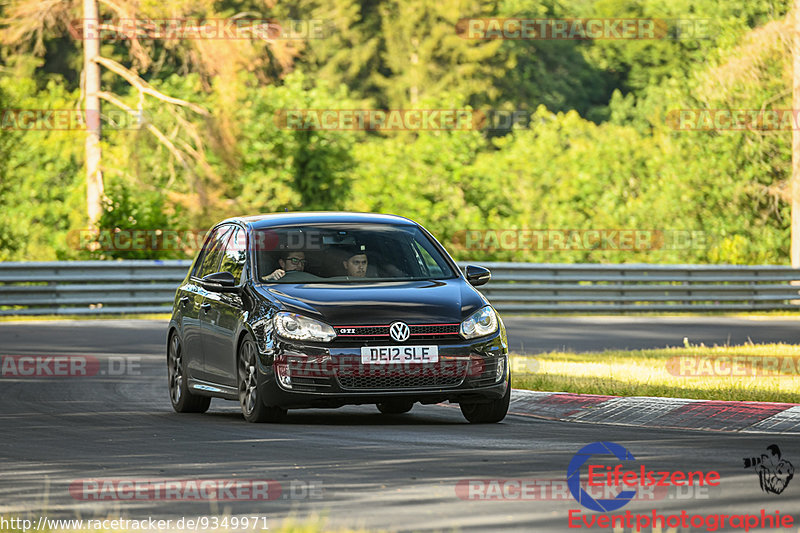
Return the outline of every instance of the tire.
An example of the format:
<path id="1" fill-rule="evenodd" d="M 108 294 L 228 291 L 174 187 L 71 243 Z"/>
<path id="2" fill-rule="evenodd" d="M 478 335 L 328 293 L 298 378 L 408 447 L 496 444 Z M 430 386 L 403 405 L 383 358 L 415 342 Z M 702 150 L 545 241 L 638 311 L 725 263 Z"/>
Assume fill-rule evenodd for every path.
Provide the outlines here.
<path id="1" fill-rule="evenodd" d="M 259 377 L 257 361 L 257 347 L 252 337 L 248 333 L 242 341 L 239 348 L 237 358 L 239 398 L 243 416 L 245 420 L 252 423 L 273 422 L 280 422 L 287 414 L 287 410 L 276 406 L 266 406 L 259 395 Z"/>
<path id="2" fill-rule="evenodd" d="M 503 420 L 507 414 L 510 402 L 511 388 L 511 383 L 509 379 L 506 393 L 502 398 L 486 403 L 460 403 L 460 408 L 464 417 L 471 423 L 479 424 L 488 423 L 497 423 Z"/>
<path id="3" fill-rule="evenodd" d="M 403 414 L 409 412 L 413 408 L 414 402 L 403 400 L 391 400 L 381 403 L 377 403 L 376 406 L 381 413 L 386 414 Z"/>
<path id="4" fill-rule="evenodd" d="M 204 413 L 209 409 L 211 398 L 206 396 L 200 396 L 191 393 L 188 388 L 186 376 L 186 368 L 182 343 L 177 333 L 173 332 L 169 340 L 167 353 L 168 375 L 168 384 L 172 408 L 179 413 Z"/>

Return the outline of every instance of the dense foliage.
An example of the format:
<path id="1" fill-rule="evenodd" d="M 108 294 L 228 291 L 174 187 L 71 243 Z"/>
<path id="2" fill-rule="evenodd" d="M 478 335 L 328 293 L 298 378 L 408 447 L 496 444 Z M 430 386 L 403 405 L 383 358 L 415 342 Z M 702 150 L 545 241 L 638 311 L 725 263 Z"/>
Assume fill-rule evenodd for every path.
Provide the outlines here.
<path id="1" fill-rule="evenodd" d="M 666 118 L 678 109 L 790 109 L 791 58 L 788 46 L 787 0 L 589 0 L 570 2 L 555 0 L 305 0 L 276 3 L 167 0 L 162 3 L 124 3 L 141 16 L 229 17 L 241 13 L 275 18 L 325 21 L 324 37 L 267 43 L 157 41 L 135 46 L 125 41 L 103 42 L 101 53 L 134 71 L 157 90 L 209 110 L 208 117 L 144 96 L 114 72 L 103 71 L 103 88 L 142 113 L 188 157 L 183 162 L 147 128 L 105 129 L 102 162 L 107 198 L 102 230 L 157 229 L 203 230 L 225 216 L 289 210 L 350 210 L 400 213 L 424 224 L 460 259 L 556 262 L 787 263 L 790 213 L 786 193 L 791 157 L 791 131 L 681 131 Z M 183 251 L 112 251 L 77 245 L 74 235 L 87 227 L 83 131 L 0 131 L 0 261 L 96 258 L 186 257 Z M 79 109 L 82 43 L 71 36 L 63 20 L 80 17 L 79 5 L 66 13 L 43 12 L 38 31 L 16 31 L 24 6 L 53 10 L 54 2 L 13 0 L 0 9 L 5 18 L 0 77 L 0 106 L 4 109 Z M 491 16 L 537 18 L 612 17 L 707 20 L 708 37 L 643 40 L 469 40 L 456 34 L 459 18 Z M 516 125 L 494 123 L 475 130 L 432 131 L 294 130 L 282 126 L 281 111 L 299 109 L 451 109 L 484 111 L 492 118 L 516 116 Z M 486 236 L 497 230 L 574 230 L 642 230 L 659 237 L 641 249 L 580 244 L 510 247 Z"/>

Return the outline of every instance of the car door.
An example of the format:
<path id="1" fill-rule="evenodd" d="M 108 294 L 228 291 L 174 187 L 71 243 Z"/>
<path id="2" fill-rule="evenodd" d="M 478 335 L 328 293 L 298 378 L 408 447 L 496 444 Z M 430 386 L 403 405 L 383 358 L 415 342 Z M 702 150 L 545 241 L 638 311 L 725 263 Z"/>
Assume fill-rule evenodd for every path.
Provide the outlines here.
<path id="1" fill-rule="evenodd" d="M 201 315 L 201 324 L 205 362 L 205 371 L 208 379 L 216 384 L 235 387 L 237 379 L 236 356 L 236 336 L 243 311 L 241 294 L 228 292 L 224 293 L 209 292 L 206 296 L 205 303 L 210 305 L 207 311 Z M 238 226 L 233 228 L 222 255 L 218 272 L 230 272 L 241 287 L 247 254 L 246 233 L 244 229 Z"/>
<path id="2" fill-rule="evenodd" d="M 183 327 L 184 344 L 186 348 L 187 364 L 190 376 L 196 378 L 207 379 L 202 331 L 202 322 L 211 305 L 205 300 L 209 292 L 200 285 L 200 280 L 207 275 L 218 271 L 219 266 L 226 241 L 230 234 L 231 226 L 220 226 L 212 231 L 206 240 L 197 262 L 188 283 L 184 287 L 184 295 L 181 300 L 181 304 L 185 310 L 184 314 Z"/>

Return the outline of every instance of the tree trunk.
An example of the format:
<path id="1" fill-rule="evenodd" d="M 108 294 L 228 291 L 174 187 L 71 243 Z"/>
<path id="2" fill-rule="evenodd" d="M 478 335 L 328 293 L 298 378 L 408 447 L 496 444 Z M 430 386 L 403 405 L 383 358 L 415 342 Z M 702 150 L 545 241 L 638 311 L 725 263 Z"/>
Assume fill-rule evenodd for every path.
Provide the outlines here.
<path id="1" fill-rule="evenodd" d="M 100 67 L 95 60 L 99 55 L 100 37 L 98 27 L 99 22 L 97 0 L 84 0 L 84 21 L 83 25 L 84 59 L 84 97 L 87 128 L 87 134 L 85 147 L 86 155 L 87 187 L 87 210 L 89 226 L 95 228 L 100 218 L 102 211 L 102 200 L 104 191 L 102 174 L 100 169 L 101 157 L 101 108 L 99 95 L 100 87 Z"/>
<path id="2" fill-rule="evenodd" d="M 413 106 L 417 105 L 419 98 L 419 71 L 418 67 L 419 61 L 419 57 L 417 51 L 419 47 L 419 40 L 412 37 L 411 42 L 413 49 L 410 56 L 410 64 L 414 66 L 411 67 L 412 84 L 409 93 L 409 101 Z"/>

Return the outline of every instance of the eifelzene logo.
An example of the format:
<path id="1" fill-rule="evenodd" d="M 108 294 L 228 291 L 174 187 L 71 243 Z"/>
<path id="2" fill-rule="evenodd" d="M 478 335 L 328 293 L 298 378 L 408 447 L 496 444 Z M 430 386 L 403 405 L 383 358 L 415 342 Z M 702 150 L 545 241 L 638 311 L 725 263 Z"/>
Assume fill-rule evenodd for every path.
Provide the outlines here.
<path id="1" fill-rule="evenodd" d="M 574 455 L 568 466 L 567 475 L 567 485 L 574 499 L 585 508 L 602 513 L 618 510 L 636 497 L 638 487 L 680 487 L 691 486 L 696 483 L 700 486 L 719 486 L 720 474 L 715 471 L 654 471 L 640 463 L 637 468 L 626 470 L 626 463 L 630 464 L 636 460 L 632 453 L 617 443 L 605 441 L 598 441 L 585 446 Z M 586 491 L 587 487 L 604 485 L 626 488 L 629 490 L 622 490 L 613 497 L 595 498 Z M 617 463 L 614 467 L 597 464 L 597 458 L 608 456 L 616 459 Z M 588 468 L 588 481 L 586 489 L 581 484 L 581 470 L 585 464 Z"/>

